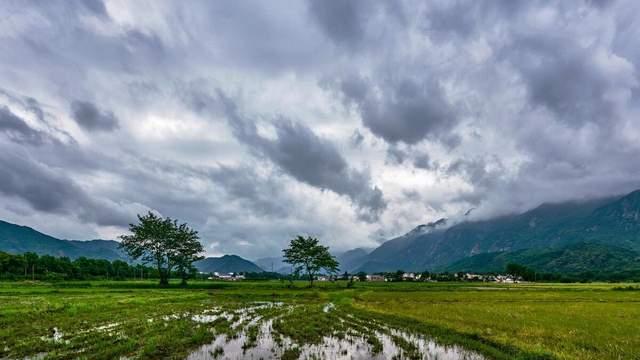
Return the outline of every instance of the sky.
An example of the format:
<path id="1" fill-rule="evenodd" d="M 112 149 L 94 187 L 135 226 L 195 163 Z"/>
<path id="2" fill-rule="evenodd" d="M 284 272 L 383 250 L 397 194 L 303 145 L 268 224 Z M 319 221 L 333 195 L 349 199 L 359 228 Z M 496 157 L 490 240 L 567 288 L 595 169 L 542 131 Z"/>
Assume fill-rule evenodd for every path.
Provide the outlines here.
<path id="1" fill-rule="evenodd" d="M 640 188 L 640 19 L 640 2 L 634 1 L 307 1 L 73 1 L 7 1 L 0 2 L 0 219 L 24 225 L 66 239 L 117 239 L 140 214 L 150 211 L 186 222 L 198 231 L 208 255 L 236 254 L 253 259 L 277 255 L 295 234 L 308 234 L 337 251 L 373 246 L 424 223 L 447 217 L 452 223 L 526 211 L 543 203 L 584 199 L 621 194 Z"/>

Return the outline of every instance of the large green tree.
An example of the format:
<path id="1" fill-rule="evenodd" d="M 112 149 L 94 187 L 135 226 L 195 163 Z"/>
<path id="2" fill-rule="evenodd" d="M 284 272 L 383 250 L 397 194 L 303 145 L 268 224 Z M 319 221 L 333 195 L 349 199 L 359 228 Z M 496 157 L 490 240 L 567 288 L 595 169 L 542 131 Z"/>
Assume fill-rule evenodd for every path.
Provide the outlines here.
<path id="1" fill-rule="evenodd" d="M 339 264 L 335 257 L 330 254 L 328 247 L 320 245 L 318 238 L 298 236 L 292 239 L 288 248 L 283 250 L 284 256 L 284 261 L 292 265 L 294 269 L 294 273 L 303 272 L 308 276 L 309 282 L 309 286 L 312 287 L 314 278 L 322 269 L 331 274 L 335 274 L 338 270 Z"/>
<path id="2" fill-rule="evenodd" d="M 138 215 L 138 224 L 130 224 L 129 230 L 132 234 L 121 236 L 121 247 L 134 259 L 141 259 L 146 263 L 153 263 L 158 269 L 160 280 L 160 285 L 168 285 L 171 272 L 175 267 L 179 270 L 191 267 L 191 263 L 200 257 L 196 256 L 204 250 L 199 242 L 197 232 L 191 229 L 185 224 L 180 225 L 169 217 L 162 218 L 149 211 L 146 215 Z M 187 278 L 183 277 L 183 283 Z"/>

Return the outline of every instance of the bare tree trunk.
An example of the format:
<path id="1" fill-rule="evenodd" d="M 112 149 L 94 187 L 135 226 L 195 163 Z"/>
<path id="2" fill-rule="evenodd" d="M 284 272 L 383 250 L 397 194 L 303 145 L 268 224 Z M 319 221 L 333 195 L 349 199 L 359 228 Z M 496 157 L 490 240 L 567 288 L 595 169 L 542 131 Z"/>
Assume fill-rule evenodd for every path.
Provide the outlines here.
<path id="1" fill-rule="evenodd" d="M 165 286 L 169 284 L 167 275 L 162 267 L 162 263 L 160 259 L 158 259 L 157 262 L 157 266 L 159 274 L 160 280 L 159 285 L 164 286 Z"/>
<path id="2" fill-rule="evenodd" d="M 160 285 L 165 286 L 169 285 L 168 277 L 166 273 L 167 272 L 162 269 L 160 271 Z"/>
<path id="3" fill-rule="evenodd" d="M 309 287 L 311 288 L 313 287 L 314 273 L 312 273 L 309 269 L 307 271 L 309 278 L 310 283 Z"/>

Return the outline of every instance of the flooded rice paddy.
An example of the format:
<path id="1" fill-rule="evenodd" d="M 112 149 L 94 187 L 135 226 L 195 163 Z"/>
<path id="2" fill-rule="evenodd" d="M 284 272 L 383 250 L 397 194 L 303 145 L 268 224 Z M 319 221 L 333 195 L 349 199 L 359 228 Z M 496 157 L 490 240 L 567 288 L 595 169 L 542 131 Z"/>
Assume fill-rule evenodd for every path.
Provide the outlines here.
<path id="1" fill-rule="evenodd" d="M 377 320 L 355 315 L 330 302 L 317 303 L 250 302 L 246 303 L 230 303 L 194 311 L 187 311 L 145 318 L 142 326 L 168 330 L 178 323 L 198 329 L 207 335 L 186 354 L 187 360 L 240 359 L 396 359 L 482 360 L 482 356 L 455 346 L 443 346 L 422 335 L 391 327 Z M 54 327 L 50 329 L 48 336 L 42 336 L 41 341 L 54 344 L 58 351 L 53 353 L 38 353 L 25 359 L 72 358 L 90 357 L 91 349 L 80 344 L 88 344 L 87 339 L 98 338 L 111 339 L 115 342 L 127 340 L 127 322 L 106 323 L 73 332 Z"/>
<path id="2" fill-rule="evenodd" d="M 313 306 L 297 305 L 287 305 L 280 303 L 260 303 L 230 311 L 219 308 L 210 310 L 202 314 L 192 315 L 192 320 L 202 323 L 211 324 L 216 334 L 213 342 L 203 345 L 188 356 L 187 360 L 242 359 L 397 359 L 481 360 L 483 357 L 455 346 L 441 346 L 425 337 L 391 328 L 372 320 L 358 318 L 352 315 L 339 311 L 333 303 L 324 304 L 319 312 Z M 329 322 L 317 323 L 319 313 L 328 318 Z M 317 329 L 321 329 L 321 334 L 314 334 Z M 301 328 L 309 333 L 299 333 Z M 306 326 L 313 323 L 313 327 Z"/>

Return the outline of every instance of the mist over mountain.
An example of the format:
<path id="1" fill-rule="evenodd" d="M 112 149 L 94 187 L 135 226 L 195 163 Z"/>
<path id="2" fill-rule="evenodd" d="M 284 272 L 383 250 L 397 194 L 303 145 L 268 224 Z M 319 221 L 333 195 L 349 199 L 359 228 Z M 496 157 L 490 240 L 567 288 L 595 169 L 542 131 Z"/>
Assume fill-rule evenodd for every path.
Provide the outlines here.
<path id="1" fill-rule="evenodd" d="M 384 243 L 365 258 L 356 271 L 373 272 L 403 270 L 410 271 L 439 270 L 446 269 L 448 265 L 458 260 L 480 254 L 510 252 L 527 249 L 558 249 L 568 245 L 583 242 L 595 243 L 628 250 L 631 257 L 634 251 L 640 250 L 640 191 L 635 191 L 624 196 L 619 197 L 541 205 L 536 208 L 518 215 L 511 215 L 483 221 L 467 221 L 445 228 L 443 220 L 417 227 L 405 235 L 390 240 Z M 475 260 L 474 264 L 481 262 L 482 256 Z M 575 256 L 575 262 L 580 262 L 580 256 Z M 496 269 L 497 265 L 489 268 Z"/>

